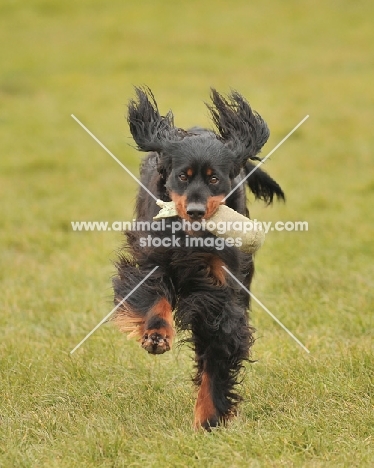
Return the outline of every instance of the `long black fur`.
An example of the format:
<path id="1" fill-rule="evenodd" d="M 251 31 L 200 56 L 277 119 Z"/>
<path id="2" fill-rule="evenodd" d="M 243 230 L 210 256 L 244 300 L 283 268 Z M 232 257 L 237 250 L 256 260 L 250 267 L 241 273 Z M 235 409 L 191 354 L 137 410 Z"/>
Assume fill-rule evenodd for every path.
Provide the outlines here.
<path id="1" fill-rule="evenodd" d="M 217 261 L 226 266 L 239 281 L 249 288 L 254 271 L 252 255 L 246 254 L 234 247 L 226 247 L 221 250 L 211 247 L 189 248 L 186 244 L 186 235 L 192 235 L 181 230 L 176 234 L 181 246 L 173 248 L 141 246 L 141 238 L 149 236 L 164 238 L 173 236 L 170 230 L 160 231 L 151 229 L 146 232 L 126 232 L 126 245 L 117 262 L 118 274 L 114 279 L 114 290 L 116 303 L 128 295 L 139 282 L 157 265 L 157 270 L 127 300 L 128 307 L 140 317 L 146 318 L 147 313 L 160 299 L 165 298 L 172 306 L 177 329 L 189 331 L 196 356 L 196 374 L 193 381 L 199 386 L 204 372 L 209 376 L 211 393 L 216 413 L 201 425 L 207 428 L 227 419 L 233 414 L 240 397 L 235 389 L 243 362 L 249 358 L 254 330 L 248 323 L 249 296 L 230 276 L 226 275 L 224 283 L 219 283 L 212 272 L 212 262 Z M 131 100 L 128 109 L 128 121 L 131 133 L 140 151 L 151 152 L 144 158 L 141 168 L 141 181 L 157 198 L 168 202 L 172 193 L 184 198 L 187 203 L 192 201 L 208 207 L 211 197 L 224 196 L 242 179 L 253 170 L 254 164 L 249 160 L 259 160 L 258 154 L 269 137 L 269 130 L 263 119 L 253 111 L 245 99 L 237 92 L 233 92 L 227 99 L 212 89 L 210 110 L 217 132 L 194 127 L 187 131 L 175 127 L 172 112 L 161 117 L 153 95 L 148 88 L 136 88 L 137 101 Z M 284 200 L 284 193 L 278 184 L 259 167 L 246 181 L 255 197 L 271 204 L 275 196 Z M 137 199 L 136 220 L 150 221 L 159 211 L 154 199 L 141 187 Z M 226 200 L 226 204 L 243 215 L 248 215 L 244 183 Z M 219 179 L 218 187 L 203 177 L 201 170 L 210 166 Z M 195 175 L 186 185 L 180 181 L 179 176 L 187 167 L 193 168 Z M 204 238 L 215 238 L 208 232 L 201 234 Z"/>

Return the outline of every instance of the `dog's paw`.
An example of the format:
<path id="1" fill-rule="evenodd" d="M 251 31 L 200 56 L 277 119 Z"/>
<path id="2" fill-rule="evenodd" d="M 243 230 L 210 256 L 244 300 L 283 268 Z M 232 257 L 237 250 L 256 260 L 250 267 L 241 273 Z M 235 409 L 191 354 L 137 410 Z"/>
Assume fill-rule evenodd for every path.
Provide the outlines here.
<path id="1" fill-rule="evenodd" d="M 141 345 L 148 353 L 153 354 L 162 354 L 165 352 L 170 350 L 170 340 L 168 336 L 164 333 L 160 333 L 157 331 L 153 330 L 151 331 L 147 331 L 143 336 L 141 341 Z"/>

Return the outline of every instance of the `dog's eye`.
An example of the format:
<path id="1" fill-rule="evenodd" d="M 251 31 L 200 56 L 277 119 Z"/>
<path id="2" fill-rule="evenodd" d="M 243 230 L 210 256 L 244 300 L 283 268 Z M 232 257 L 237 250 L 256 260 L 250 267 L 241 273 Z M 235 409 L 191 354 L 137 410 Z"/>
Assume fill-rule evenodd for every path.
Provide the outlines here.
<path id="1" fill-rule="evenodd" d="M 179 174 L 178 178 L 179 176 L 179 178 L 182 182 L 186 182 L 188 179 L 187 175 L 184 173 L 180 173 L 182 174 Z"/>
<path id="2" fill-rule="evenodd" d="M 216 184 L 220 181 L 219 180 L 216 176 L 212 176 L 209 181 L 210 184 Z"/>

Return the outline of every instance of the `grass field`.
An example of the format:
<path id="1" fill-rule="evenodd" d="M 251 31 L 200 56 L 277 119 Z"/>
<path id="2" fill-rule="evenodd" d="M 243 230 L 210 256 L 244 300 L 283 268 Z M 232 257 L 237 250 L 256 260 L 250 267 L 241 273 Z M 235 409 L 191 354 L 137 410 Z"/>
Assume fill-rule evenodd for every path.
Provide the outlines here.
<path id="1" fill-rule="evenodd" d="M 373 385 L 374 223 L 373 121 L 374 115 L 373 2 L 305 0 L 248 2 L 200 1 L 71 1 L 33 0 L 0 2 L 1 69 L 0 74 L 0 272 L 1 294 L 0 339 L 0 467 L 44 467 L 368 467 L 373 465 Z M 264 157 L 307 113 L 311 118 L 267 161 L 265 169 L 283 186 L 288 202 L 267 208 L 261 203 L 250 203 L 251 216 L 261 220 L 308 220 L 309 232 L 271 232 L 258 255 L 253 292 L 312 352 L 308 356 L 257 304 L 253 305 L 252 320 L 258 334 L 253 356 L 259 362 L 247 366 L 241 392 L 245 398 L 238 417 L 228 428 L 200 434 L 192 430 L 193 395 L 191 353 L 185 346 L 159 357 L 150 356 L 110 326 L 102 326 L 72 357 L 69 351 L 111 310 L 111 262 L 123 238 L 116 232 L 71 232 L 71 220 L 131 220 L 137 184 L 70 118 L 73 112 L 131 171 L 138 172 L 139 155 L 133 148 L 124 117 L 126 105 L 137 83 L 151 86 L 163 111 L 173 108 L 178 126 L 209 125 L 208 114 L 203 102 L 208 99 L 210 85 L 226 93 L 232 88 L 240 90 L 267 121 L 273 134 L 263 152 Z"/>

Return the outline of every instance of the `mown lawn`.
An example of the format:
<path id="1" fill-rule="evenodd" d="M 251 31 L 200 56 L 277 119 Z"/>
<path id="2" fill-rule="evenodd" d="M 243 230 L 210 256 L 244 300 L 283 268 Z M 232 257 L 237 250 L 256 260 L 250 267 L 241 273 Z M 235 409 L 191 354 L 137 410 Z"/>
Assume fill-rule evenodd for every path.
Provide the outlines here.
<path id="1" fill-rule="evenodd" d="M 373 465 L 373 382 L 374 224 L 373 121 L 374 115 L 373 2 L 305 0 L 284 2 L 162 1 L 4 1 L 0 1 L 0 243 L 1 312 L 0 317 L 0 467 L 299 467 L 368 467 Z M 73 112 L 128 168 L 137 173 L 140 156 L 134 151 L 124 116 L 127 102 L 137 84 L 148 84 L 157 96 L 162 112 L 173 107 L 177 126 L 210 125 L 205 107 L 211 85 L 223 92 L 239 89 L 269 123 L 273 135 L 263 151 L 264 156 L 308 113 L 311 118 L 266 162 L 266 169 L 284 187 L 288 203 L 266 208 L 260 203 L 251 203 L 251 216 L 264 221 L 308 220 L 309 232 L 271 232 L 257 257 L 257 272 L 252 291 L 312 352 L 308 356 L 256 303 L 251 318 L 258 331 L 254 354 L 257 364 L 248 365 L 241 389 L 245 399 L 237 419 L 227 428 L 204 433 L 192 431 L 194 396 L 191 380 L 192 354 L 185 346 L 159 357 L 148 356 L 138 345 L 105 324 L 71 357 L 70 350 L 110 311 L 112 264 L 123 237 L 117 232 L 73 232 L 70 223 L 77 220 L 131 220 L 137 185 L 70 117 Z"/>

